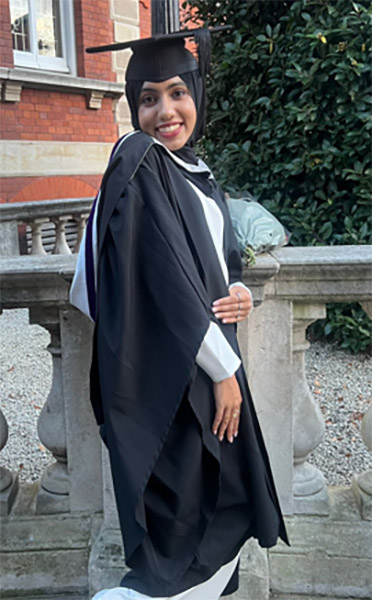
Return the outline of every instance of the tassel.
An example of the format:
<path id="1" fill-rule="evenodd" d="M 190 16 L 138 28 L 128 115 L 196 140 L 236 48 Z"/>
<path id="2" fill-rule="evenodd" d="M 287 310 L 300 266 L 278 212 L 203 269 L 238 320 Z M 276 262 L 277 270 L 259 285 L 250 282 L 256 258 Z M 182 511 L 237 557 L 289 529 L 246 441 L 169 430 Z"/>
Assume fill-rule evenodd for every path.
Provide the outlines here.
<path id="1" fill-rule="evenodd" d="M 211 36 L 210 32 L 207 28 L 204 28 L 196 30 L 195 35 L 195 41 L 198 47 L 199 71 L 203 78 L 210 72 L 211 52 Z"/>

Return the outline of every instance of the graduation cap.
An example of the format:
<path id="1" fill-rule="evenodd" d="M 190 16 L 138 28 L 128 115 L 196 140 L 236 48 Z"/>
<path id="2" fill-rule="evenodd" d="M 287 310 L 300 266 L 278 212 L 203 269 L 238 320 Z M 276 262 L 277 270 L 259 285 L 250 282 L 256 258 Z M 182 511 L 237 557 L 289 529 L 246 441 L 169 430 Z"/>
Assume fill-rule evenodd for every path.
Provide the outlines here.
<path id="1" fill-rule="evenodd" d="M 182 30 L 166 34 L 157 34 L 152 37 L 107 45 L 87 48 L 85 52 L 92 53 L 121 50 L 130 48 L 133 52 L 126 71 L 126 81 L 164 81 L 176 75 L 198 70 L 203 77 L 208 72 L 211 52 L 211 34 L 231 29 L 230 25 L 224 25 L 209 29 L 205 28 L 199 28 L 188 30 Z M 196 61 L 192 53 L 185 48 L 185 42 L 186 38 L 194 38 L 198 48 L 198 55 L 199 61 Z"/>

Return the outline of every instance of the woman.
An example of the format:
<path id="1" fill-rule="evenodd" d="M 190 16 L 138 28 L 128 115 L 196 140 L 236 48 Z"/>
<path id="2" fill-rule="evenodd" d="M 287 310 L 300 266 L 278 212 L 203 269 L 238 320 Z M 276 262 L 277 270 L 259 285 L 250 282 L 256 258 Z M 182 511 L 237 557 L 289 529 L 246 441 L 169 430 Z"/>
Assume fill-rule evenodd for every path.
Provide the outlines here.
<path id="1" fill-rule="evenodd" d="M 91 51 L 117 50 L 130 45 L 134 52 L 128 65 L 126 91 L 135 131 L 121 139 L 115 147 L 91 216 L 72 289 L 71 301 L 96 320 L 91 373 L 91 400 L 96 417 L 109 452 L 127 566 L 131 569 L 124 577 L 119 588 L 98 593 L 94 600 L 123 600 L 127 598 L 143 598 L 215 600 L 236 590 L 239 552 L 247 539 L 254 535 L 265 548 L 275 544 L 278 536 L 287 538 L 264 445 L 240 359 L 235 325 L 247 317 L 252 303 L 249 291 L 241 282 L 240 257 L 224 199 L 208 167 L 194 155 L 193 146 L 204 130 L 206 55 L 199 52 L 199 63 L 184 46 L 184 38 L 196 31 L 100 48 Z M 95 257 L 97 266 L 97 294 L 93 290 L 94 274 L 91 268 Z M 97 229 L 97 251 L 91 244 Z"/>

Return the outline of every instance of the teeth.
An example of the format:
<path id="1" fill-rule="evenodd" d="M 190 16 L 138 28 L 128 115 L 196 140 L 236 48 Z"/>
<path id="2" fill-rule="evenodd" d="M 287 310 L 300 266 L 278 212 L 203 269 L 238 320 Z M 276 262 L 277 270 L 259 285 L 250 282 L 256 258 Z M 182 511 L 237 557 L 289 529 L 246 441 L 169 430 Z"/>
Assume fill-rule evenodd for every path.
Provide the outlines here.
<path id="1" fill-rule="evenodd" d="M 165 133 L 174 131 L 175 130 L 180 126 L 179 124 L 175 124 L 173 125 L 160 127 L 158 128 L 160 132 L 165 132 Z"/>

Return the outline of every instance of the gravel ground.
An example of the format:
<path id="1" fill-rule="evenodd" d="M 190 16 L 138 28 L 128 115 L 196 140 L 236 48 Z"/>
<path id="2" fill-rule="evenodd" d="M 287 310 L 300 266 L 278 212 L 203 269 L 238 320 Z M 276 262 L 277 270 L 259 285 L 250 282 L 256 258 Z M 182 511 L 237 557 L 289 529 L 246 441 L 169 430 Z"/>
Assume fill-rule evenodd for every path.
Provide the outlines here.
<path id="1" fill-rule="evenodd" d="M 1 454 L 1 465 L 20 472 L 20 480 L 33 481 L 39 478 L 46 465 L 53 461 L 52 454 L 41 444 L 37 434 L 37 420 L 51 386 L 51 357 L 46 350 L 50 337 L 47 331 L 37 325 L 29 325 L 27 309 L 5 311 L 0 317 L 0 338 L 1 342 L 0 369 L 0 396 L 3 411 L 9 425 L 9 439 Z M 308 383 L 320 406 L 326 422 L 326 432 L 325 439 L 311 456 L 311 462 L 320 468 L 330 485 L 341 485 L 350 483 L 353 474 L 370 468 L 370 453 L 362 441 L 360 434 L 361 419 L 371 399 L 372 381 L 372 359 L 363 355 L 354 356 L 326 344 L 314 343 L 306 353 L 306 360 Z"/>

